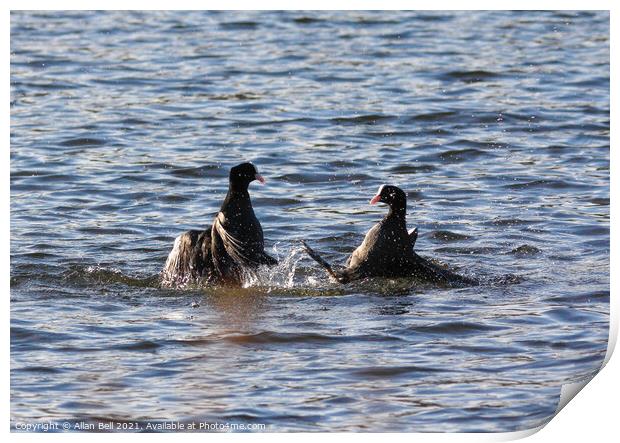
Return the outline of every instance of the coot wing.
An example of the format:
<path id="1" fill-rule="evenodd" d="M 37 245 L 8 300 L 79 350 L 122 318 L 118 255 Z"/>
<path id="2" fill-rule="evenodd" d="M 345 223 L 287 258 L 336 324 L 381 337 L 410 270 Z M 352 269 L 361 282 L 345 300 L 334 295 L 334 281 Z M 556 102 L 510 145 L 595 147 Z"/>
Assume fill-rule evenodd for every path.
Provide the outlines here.
<path id="1" fill-rule="evenodd" d="M 417 227 L 412 229 L 411 229 L 408 234 L 410 243 L 411 243 L 411 248 L 413 249 L 415 246 L 416 241 L 418 237 L 418 231 Z"/>
<path id="2" fill-rule="evenodd" d="M 245 245 L 242 240 L 237 237 L 226 229 L 227 221 L 223 213 L 221 211 L 215 218 L 212 231 L 212 236 L 218 240 L 217 245 L 221 245 L 223 247 L 223 251 L 215 250 L 216 260 L 220 254 L 226 254 L 234 261 L 242 265 L 250 260 L 244 249 Z"/>
<path id="3" fill-rule="evenodd" d="M 187 231 L 176 238 L 173 248 L 169 254 L 166 263 L 162 272 L 162 283 L 166 286 L 185 284 L 194 279 L 210 276 L 213 269 L 213 265 L 211 253 L 211 226 L 204 231 L 194 230 Z"/>
<path id="4" fill-rule="evenodd" d="M 262 241 L 262 229 L 259 223 L 257 226 L 259 234 L 256 238 L 244 238 L 236 233 L 229 225 L 224 214 L 220 211 L 214 221 L 212 233 L 215 248 L 214 255 L 216 262 L 224 257 L 221 255 L 226 255 L 238 265 L 247 266 L 255 266 L 263 264 L 272 265 L 278 264 L 276 260 L 265 253 L 263 249 L 264 245 Z"/>
<path id="5" fill-rule="evenodd" d="M 377 223 L 368 231 L 361 245 L 356 248 L 351 255 L 347 260 L 346 264 L 347 268 L 356 268 L 369 260 L 371 252 L 374 247 L 377 240 L 378 235 L 381 228 L 381 224 Z"/>

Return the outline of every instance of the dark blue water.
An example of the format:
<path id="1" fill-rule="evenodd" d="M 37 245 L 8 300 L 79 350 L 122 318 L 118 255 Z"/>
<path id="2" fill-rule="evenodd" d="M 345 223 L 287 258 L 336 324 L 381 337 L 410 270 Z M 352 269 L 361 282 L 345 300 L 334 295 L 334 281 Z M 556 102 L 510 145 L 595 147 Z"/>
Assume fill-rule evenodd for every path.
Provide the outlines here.
<path id="1" fill-rule="evenodd" d="M 272 431 L 508 431 L 530 428 L 546 421 L 555 411 L 561 385 L 598 371 L 606 351 L 609 316 L 609 14 L 604 12 L 394 12 L 15 12 L 11 14 L 11 421 L 15 424 L 78 419 L 88 422 L 170 420 L 264 424 Z M 177 234 L 209 225 L 226 192 L 228 168 L 245 160 L 253 160 L 269 183 L 249 189 L 270 251 L 283 263 L 238 290 L 216 288 L 162 289 L 157 278 Z M 344 287 L 329 281 L 294 241 L 303 237 L 336 263 L 342 263 L 386 209 L 367 205 L 381 183 L 394 183 L 409 192 L 408 227 L 418 226 L 417 252 L 485 282 L 481 287 L 450 289 L 416 285 L 409 281 L 368 281 Z"/>

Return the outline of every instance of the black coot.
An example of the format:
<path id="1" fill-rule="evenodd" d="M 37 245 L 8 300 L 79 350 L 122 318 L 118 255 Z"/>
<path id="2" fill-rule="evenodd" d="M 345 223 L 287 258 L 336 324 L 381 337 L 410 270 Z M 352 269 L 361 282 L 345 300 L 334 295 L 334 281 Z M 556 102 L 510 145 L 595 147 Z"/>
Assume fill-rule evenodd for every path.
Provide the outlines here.
<path id="1" fill-rule="evenodd" d="M 232 168 L 229 177 L 229 189 L 225 199 L 212 225 L 203 231 L 191 230 L 177 237 L 173 248 L 169 255 L 162 274 L 164 285 L 177 285 L 200 279 L 214 283 L 241 284 L 245 274 L 261 265 L 274 265 L 278 262 L 264 252 L 264 241 L 262 227 L 254 213 L 248 191 L 249 184 L 255 179 L 264 184 L 264 180 L 252 163 L 243 163 Z"/>
<path id="2" fill-rule="evenodd" d="M 345 270 L 335 270 L 303 241 L 304 246 L 309 255 L 326 269 L 330 275 L 342 283 L 369 277 L 414 277 L 425 281 L 452 286 L 475 285 L 476 281 L 444 269 L 419 256 L 413 249 L 418 235 L 417 228 L 408 232 L 406 228 L 406 195 L 399 187 L 388 185 L 382 185 L 369 204 L 380 202 L 389 204 L 389 212 L 383 219 L 369 230 L 362 243 L 352 254 L 347 261 Z"/>

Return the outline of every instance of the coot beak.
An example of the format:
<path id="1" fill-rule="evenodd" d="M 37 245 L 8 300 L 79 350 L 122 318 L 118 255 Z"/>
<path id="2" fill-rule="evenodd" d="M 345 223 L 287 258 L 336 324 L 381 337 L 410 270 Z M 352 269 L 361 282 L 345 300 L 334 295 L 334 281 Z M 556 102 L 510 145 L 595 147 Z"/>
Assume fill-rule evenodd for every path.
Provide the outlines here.
<path id="1" fill-rule="evenodd" d="M 265 181 L 264 177 L 259 174 L 256 174 L 255 177 L 255 179 L 261 183 L 261 184 L 265 184 L 266 180 Z"/>
<path id="2" fill-rule="evenodd" d="M 379 194 L 377 195 L 375 195 L 370 201 L 370 205 L 373 205 L 380 201 L 381 197 Z"/>

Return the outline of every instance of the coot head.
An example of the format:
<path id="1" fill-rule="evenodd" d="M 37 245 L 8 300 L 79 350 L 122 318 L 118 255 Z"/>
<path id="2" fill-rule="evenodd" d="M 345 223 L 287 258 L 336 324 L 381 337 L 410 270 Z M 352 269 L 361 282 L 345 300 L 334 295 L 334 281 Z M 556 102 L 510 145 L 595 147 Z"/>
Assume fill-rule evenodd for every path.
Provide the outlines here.
<path id="1" fill-rule="evenodd" d="M 375 204 L 379 202 L 384 203 L 389 205 L 392 210 L 406 210 L 406 195 L 404 191 L 397 187 L 392 185 L 381 185 L 378 190 L 376 195 L 369 201 L 371 205 Z"/>
<path id="2" fill-rule="evenodd" d="M 257 169 L 252 163 L 246 162 L 231 168 L 229 177 L 230 183 L 238 187 L 246 188 L 252 181 L 256 180 L 263 184 L 265 183 L 265 179 L 259 174 Z"/>

